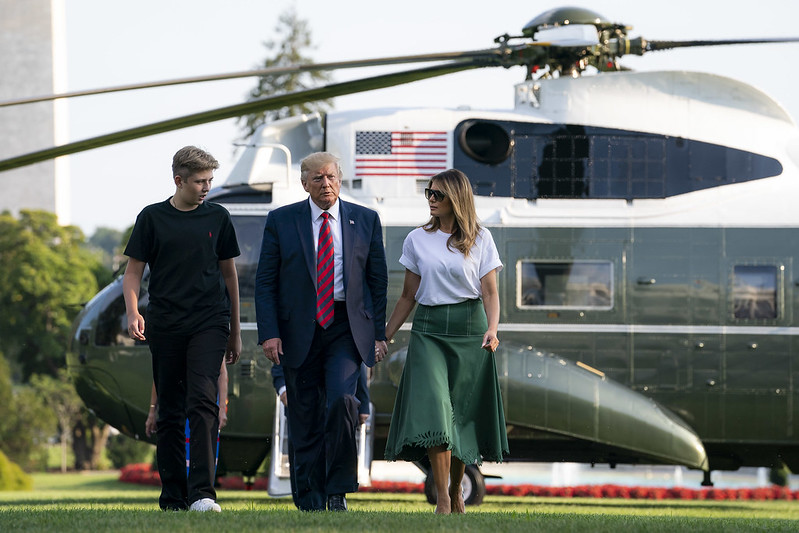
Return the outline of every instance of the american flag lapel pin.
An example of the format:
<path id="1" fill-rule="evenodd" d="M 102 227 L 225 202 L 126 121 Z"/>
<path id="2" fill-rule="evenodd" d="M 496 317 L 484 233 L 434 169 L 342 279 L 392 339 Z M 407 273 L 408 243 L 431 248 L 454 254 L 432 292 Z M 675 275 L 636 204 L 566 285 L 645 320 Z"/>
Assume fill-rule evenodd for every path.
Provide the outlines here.
<path id="1" fill-rule="evenodd" d="M 350 219 L 349 222 L 352 226 L 353 225 L 355 224 L 354 220 Z"/>

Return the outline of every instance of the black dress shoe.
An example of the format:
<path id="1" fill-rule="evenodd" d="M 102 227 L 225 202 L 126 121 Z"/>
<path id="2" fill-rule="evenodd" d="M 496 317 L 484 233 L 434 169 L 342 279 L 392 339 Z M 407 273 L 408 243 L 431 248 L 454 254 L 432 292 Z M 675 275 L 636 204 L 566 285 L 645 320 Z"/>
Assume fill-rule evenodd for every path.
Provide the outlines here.
<path id="1" fill-rule="evenodd" d="M 346 498 L 344 494 L 336 494 L 328 496 L 328 511 L 348 511 L 347 507 Z"/>

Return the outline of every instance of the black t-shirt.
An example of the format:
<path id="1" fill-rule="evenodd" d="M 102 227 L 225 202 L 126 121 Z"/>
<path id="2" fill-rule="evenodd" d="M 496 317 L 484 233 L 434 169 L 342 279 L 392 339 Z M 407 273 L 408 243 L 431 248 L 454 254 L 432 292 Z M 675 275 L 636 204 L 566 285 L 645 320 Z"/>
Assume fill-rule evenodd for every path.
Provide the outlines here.
<path id="1" fill-rule="evenodd" d="M 149 299 L 147 310 L 147 328 L 157 332 L 180 334 L 190 334 L 215 326 L 228 326 L 230 319 L 230 301 L 218 262 L 235 257 L 240 254 L 235 232 L 228 211 L 220 205 L 204 202 L 192 211 L 179 211 L 167 200 L 145 207 L 139 214 L 124 254 L 150 264 Z"/>

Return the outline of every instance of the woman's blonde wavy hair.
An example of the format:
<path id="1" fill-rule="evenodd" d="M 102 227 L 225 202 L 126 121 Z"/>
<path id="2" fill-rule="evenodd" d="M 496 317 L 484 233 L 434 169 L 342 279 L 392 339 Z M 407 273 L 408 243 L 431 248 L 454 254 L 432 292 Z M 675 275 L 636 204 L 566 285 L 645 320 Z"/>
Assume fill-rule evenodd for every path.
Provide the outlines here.
<path id="1" fill-rule="evenodd" d="M 447 248 L 456 249 L 468 257 L 469 253 L 475 242 L 480 229 L 476 213 L 473 191 L 469 180 L 464 173 L 456 169 L 449 169 L 431 177 L 428 183 L 428 188 L 433 188 L 433 182 L 436 182 L 436 188 L 444 193 L 451 201 L 455 221 L 453 231 L 447 242 Z M 422 227 L 429 232 L 434 232 L 440 229 L 440 220 L 435 216 L 431 216 L 430 220 Z"/>

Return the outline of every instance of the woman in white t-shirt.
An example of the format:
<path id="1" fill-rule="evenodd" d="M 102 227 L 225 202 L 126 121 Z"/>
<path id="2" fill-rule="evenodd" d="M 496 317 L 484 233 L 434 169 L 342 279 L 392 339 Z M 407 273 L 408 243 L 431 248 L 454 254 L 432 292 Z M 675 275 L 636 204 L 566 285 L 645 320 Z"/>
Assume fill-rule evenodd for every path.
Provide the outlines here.
<path id="1" fill-rule="evenodd" d="M 387 441 L 385 459 L 417 461 L 427 454 L 431 462 L 437 496 L 436 514 L 463 513 L 465 509 L 460 485 L 466 464 L 481 463 L 483 459 L 501 462 L 508 449 L 501 395 L 495 366 L 494 353 L 498 346 L 499 299 L 496 274 L 503 267 L 490 232 L 478 224 L 471 185 L 462 171 L 451 169 L 432 177 L 425 192 L 430 208 L 431 219 L 424 226 L 414 229 L 406 237 L 400 262 L 406 269 L 403 290 L 386 327 L 387 339 L 391 339 L 417 304 L 405 364 L 396 399 Z"/>

